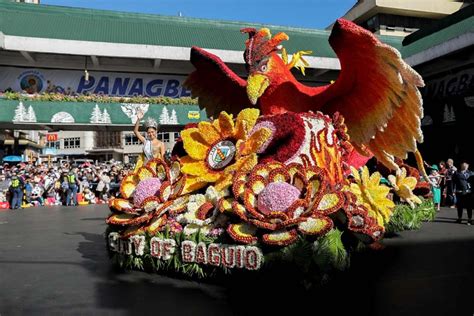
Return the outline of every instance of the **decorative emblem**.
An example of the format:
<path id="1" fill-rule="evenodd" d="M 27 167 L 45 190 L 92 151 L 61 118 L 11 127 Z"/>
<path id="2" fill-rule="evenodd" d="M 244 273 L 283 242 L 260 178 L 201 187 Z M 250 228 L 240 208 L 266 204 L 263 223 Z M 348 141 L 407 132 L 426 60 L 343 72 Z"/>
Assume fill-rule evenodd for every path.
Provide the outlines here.
<path id="1" fill-rule="evenodd" d="M 221 169 L 227 166 L 233 159 L 235 155 L 236 149 L 235 145 L 231 141 L 225 140 L 219 142 L 212 147 L 209 152 L 207 160 L 210 167 L 215 170 Z"/>

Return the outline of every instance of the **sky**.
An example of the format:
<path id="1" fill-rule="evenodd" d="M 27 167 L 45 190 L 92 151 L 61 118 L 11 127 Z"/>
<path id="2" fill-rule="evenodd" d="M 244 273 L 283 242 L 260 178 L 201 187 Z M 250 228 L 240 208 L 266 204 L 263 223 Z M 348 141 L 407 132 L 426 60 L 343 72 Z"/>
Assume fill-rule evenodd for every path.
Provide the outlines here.
<path id="1" fill-rule="evenodd" d="M 318 29 L 324 29 L 345 13 L 355 4 L 357 0 L 229 0 L 41 0 L 41 4 L 68 6 L 87 8 L 156 14 L 176 16 L 180 14 L 187 17 L 226 20 L 258 23 Z"/>

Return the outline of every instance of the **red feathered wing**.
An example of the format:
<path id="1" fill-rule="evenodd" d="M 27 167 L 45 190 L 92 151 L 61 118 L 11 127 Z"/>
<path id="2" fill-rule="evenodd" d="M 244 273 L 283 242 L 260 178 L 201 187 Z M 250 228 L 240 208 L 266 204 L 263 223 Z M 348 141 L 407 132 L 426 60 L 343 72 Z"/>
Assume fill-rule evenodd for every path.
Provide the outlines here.
<path id="1" fill-rule="evenodd" d="M 199 97 L 199 104 L 206 109 L 208 115 L 214 115 L 222 111 L 226 111 L 229 113 L 237 113 L 244 108 L 252 106 L 247 96 L 246 89 L 247 82 L 234 73 L 231 69 L 227 67 L 221 59 L 215 55 L 197 47 L 191 47 L 191 63 L 195 66 L 196 70 L 188 76 L 184 84 L 189 89 L 192 91 L 192 97 Z"/>
<path id="2" fill-rule="evenodd" d="M 404 159 L 407 153 L 416 151 L 416 141 L 422 142 L 423 138 L 420 126 L 420 121 L 423 114 L 422 101 L 418 88 L 424 85 L 422 78 L 407 64 L 402 60 L 398 51 L 390 46 L 380 42 L 372 33 L 346 20 L 340 19 L 334 25 L 329 41 L 340 60 L 341 66 L 341 72 L 335 83 L 331 85 L 321 93 L 313 96 L 315 108 L 327 114 L 339 112 L 344 116 L 352 142 L 360 149 L 365 146 L 373 153 L 376 158 L 389 167 L 396 168 L 392 156 Z"/>

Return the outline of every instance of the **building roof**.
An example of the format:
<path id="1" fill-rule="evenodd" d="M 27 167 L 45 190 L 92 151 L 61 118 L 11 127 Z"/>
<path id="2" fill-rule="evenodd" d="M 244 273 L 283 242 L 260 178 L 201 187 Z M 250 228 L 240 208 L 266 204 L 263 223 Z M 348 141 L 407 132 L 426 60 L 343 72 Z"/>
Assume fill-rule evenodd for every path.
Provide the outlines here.
<path id="1" fill-rule="evenodd" d="M 465 34 L 474 32 L 474 5 L 470 5 L 462 9 L 455 13 L 437 21 L 431 26 L 417 31 L 404 38 L 403 43 L 403 56 L 406 57 L 410 56 L 438 45 Z"/>
<path id="2" fill-rule="evenodd" d="M 115 43 L 184 47 L 199 46 L 204 48 L 240 51 L 244 50 L 245 36 L 239 32 L 242 27 L 269 27 L 274 34 L 281 31 L 289 34 L 290 40 L 284 44 L 289 52 L 300 50 L 312 50 L 314 56 L 335 58 L 335 54 L 328 42 L 330 31 L 241 22 L 225 21 L 124 12 L 122 12 L 44 5 L 37 5 L 0 1 L 0 31 L 6 35 L 28 37 Z M 397 48 L 401 48 L 401 39 L 389 37 L 381 37 L 381 40 Z"/>
<path id="3" fill-rule="evenodd" d="M 179 60 L 188 60 L 190 47 L 194 45 L 212 50 L 220 56 L 231 53 L 230 57 L 222 57 L 225 62 L 244 63 L 241 53 L 244 49 L 245 36 L 239 32 L 242 27 L 269 27 L 274 34 L 281 31 L 289 34 L 290 40 L 284 44 L 289 53 L 301 50 L 313 50 L 313 55 L 309 57 L 310 67 L 319 68 L 340 69 L 334 52 L 328 42 L 330 31 L 241 22 L 215 20 L 90 9 L 22 3 L 0 0 L 0 35 L 20 39 L 10 48 L 3 43 L 4 49 L 21 50 L 35 49 L 39 52 L 65 54 L 89 55 L 146 58 L 167 58 Z M 472 35 L 474 28 L 474 4 L 436 22 L 432 27 L 418 31 L 409 36 L 402 42 L 402 38 L 394 36 L 378 36 L 382 41 L 398 49 L 404 58 L 421 54 L 442 44 L 466 34 Z M 57 40 L 68 40 L 82 45 L 80 49 L 73 45 L 62 45 Z M 420 59 L 416 56 L 410 64 L 415 65 L 426 61 L 426 56 Z M 462 39 L 462 44 L 471 45 L 470 40 Z M 323 68 L 322 60 L 330 62 Z M 458 49 L 456 44 L 449 49 Z M 94 41 L 102 45 L 94 46 Z M 45 42 L 41 39 L 52 39 Z"/>

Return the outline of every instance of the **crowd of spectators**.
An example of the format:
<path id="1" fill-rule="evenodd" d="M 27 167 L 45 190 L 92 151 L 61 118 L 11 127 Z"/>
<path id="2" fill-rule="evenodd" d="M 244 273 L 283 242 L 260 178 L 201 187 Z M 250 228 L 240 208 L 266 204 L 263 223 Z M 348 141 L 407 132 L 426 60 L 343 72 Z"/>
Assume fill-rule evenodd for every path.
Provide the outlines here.
<path id="1" fill-rule="evenodd" d="M 125 165 L 119 162 L 109 162 L 93 164 L 88 163 L 77 165 L 68 163 L 56 164 L 43 163 L 36 165 L 29 163 L 22 163 L 13 165 L 7 164 L 0 165 L 0 208 L 6 208 L 16 209 L 34 206 L 51 205 L 72 205 L 106 203 L 111 196 L 117 195 L 120 181 L 133 169 L 133 165 Z"/>

